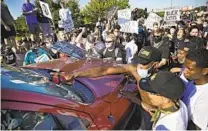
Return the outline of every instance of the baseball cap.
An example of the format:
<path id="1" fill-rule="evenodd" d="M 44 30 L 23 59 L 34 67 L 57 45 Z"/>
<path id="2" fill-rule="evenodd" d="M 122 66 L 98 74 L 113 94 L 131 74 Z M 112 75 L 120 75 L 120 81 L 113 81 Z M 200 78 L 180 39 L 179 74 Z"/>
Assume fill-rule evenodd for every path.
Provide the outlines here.
<path id="1" fill-rule="evenodd" d="M 162 54 L 161 54 L 160 50 L 154 47 L 150 46 L 147 46 L 143 47 L 135 57 L 134 60 L 135 62 L 141 64 L 145 65 L 153 61 L 161 61 Z"/>
<path id="2" fill-rule="evenodd" d="M 149 78 L 145 78 L 141 79 L 139 85 L 142 90 L 163 96 L 172 100 L 176 100 L 180 98 L 182 95 L 185 89 L 185 86 L 183 82 L 180 77 L 173 73 L 166 71 L 162 71 L 155 74 Z"/>

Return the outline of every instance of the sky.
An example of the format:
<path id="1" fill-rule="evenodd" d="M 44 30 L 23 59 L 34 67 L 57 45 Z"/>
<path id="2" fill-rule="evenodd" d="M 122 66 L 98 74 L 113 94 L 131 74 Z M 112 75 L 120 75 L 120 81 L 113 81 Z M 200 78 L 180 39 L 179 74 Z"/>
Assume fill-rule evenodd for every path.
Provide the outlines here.
<path id="1" fill-rule="evenodd" d="M 158 9 L 168 7 L 172 6 L 171 5 L 171 0 L 129 0 L 129 5 L 130 3 L 131 8 L 135 8 L 136 7 L 145 9 L 144 8 L 146 7 L 148 10 L 149 11 L 153 9 Z M 8 6 L 11 13 L 15 19 L 19 16 L 21 15 L 21 7 L 25 0 L 5 0 L 5 2 Z M 192 5 L 194 7 L 205 5 L 207 0 L 172 0 L 172 5 L 175 6 L 180 6 L 180 7 L 184 6 L 188 6 Z M 80 7 L 84 7 L 88 2 L 88 0 L 79 0 L 79 3 Z M 35 0 L 31 0 L 32 4 L 34 1 Z"/>

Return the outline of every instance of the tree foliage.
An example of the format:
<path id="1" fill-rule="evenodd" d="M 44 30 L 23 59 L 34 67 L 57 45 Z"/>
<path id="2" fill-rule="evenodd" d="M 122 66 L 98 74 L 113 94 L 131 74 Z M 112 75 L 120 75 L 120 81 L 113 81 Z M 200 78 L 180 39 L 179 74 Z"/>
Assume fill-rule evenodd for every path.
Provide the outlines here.
<path id="1" fill-rule="evenodd" d="M 124 9 L 129 7 L 128 0 L 91 0 L 91 2 L 90 2 L 83 8 L 82 13 L 84 17 L 84 20 L 85 24 L 88 24 L 96 22 L 98 18 L 105 18 L 106 20 L 106 16 L 107 14 L 109 9 L 113 6 L 118 6 L 119 9 Z"/>
<path id="2" fill-rule="evenodd" d="M 164 11 L 162 12 L 157 12 L 155 13 L 161 17 L 164 17 L 165 13 Z"/>
<path id="3" fill-rule="evenodd" d="M 27 32 L 27 27 L 24 16 L 19 16 L 15 21 L 15 28 L 17 32 L 17 33 L 22 34 Z"/>

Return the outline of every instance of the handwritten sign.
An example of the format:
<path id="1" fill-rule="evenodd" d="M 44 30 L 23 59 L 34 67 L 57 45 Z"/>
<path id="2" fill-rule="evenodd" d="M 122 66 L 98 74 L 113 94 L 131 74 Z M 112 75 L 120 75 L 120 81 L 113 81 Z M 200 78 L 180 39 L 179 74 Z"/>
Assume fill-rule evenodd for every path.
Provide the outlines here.
<path id="1" fill-rule="evenodd" d="M 178 9 L 172 9 L 170 10 L 165 10 L 164 21 L 179 21 L 180 19 L 180 10 Z"/>
<path id="2" fill-rule="evenodd" d="M 116 6 L 114 6 L 110 8 L 108 12 L 106 17 L 108 18 L 106 19 L 111 19 L 109 20 L 113 19 L 113 18 L 117 12 L 118 11 L 118 7 Z"/>
<path id="3" fill-rule="evenodd" d="M 86 52 L 86 51 L 78 47 L 67 42 L 57 42 L 50 48 L 57 50 L 59 52 L 61 52 L 67 54 L 69 56 L 74 57 L 78 59 L 82 59 L 85 58 Z"/>
<path id="4" fill-rule="evenodd" d="M 153 29 L 153 25 L 156 21 L 159 25 L 161 23 L 159 22 L 163 19 L 161 17 L 154 13 L 150 13 L 148 17 L 145 21 L 144 25 L 149 29 Z"/>
<path id="5" fill-rule="evenodd" d="M 131 21 L 131 10 L 129 9 L 125 9 L 123 10 L 118 10 L 118 23 L 121 27 L 121 31 L 120 29 L 121 32 L 132 33 L 137 33 L 138 35 L 138 22 L 136 21 Z"/>
<path id="6" fill-rule="evenodd" d="M 40 1 L 39 0 L 41 8 L 44 16 L 48 18 L 52 19 L 52 17 L 50 9 L 48 4 L 44 2 Z"/>

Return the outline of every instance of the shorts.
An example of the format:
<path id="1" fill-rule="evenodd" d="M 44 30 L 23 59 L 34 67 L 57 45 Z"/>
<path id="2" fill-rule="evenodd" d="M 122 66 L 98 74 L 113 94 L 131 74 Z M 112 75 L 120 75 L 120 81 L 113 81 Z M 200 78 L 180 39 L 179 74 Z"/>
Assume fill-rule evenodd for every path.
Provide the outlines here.
<path id="1" fill-rule="evenodd" d="M 44 36 L 51 35 L 53 34 L 52 29 L 50 23 L 40 23 L 42 30 Z"/>
<path id="2" fill-rule="evenodd" d="M 39 24 L 29 24 L 27 25 L 30 33 L 32 34 L 36 34 L 40 32 L 40 29 Z"/>
<path id="3" fill-rule="evenodd" d="M 3 27 L 5 26 L 1 25 L 1 35 L 2 39 L 7 39 L 7 38 L 16 36 L 16 34 L 15 27 L 12 25 L 8 25 L 10 29 L 10 31 L 8 31 Z"/>

